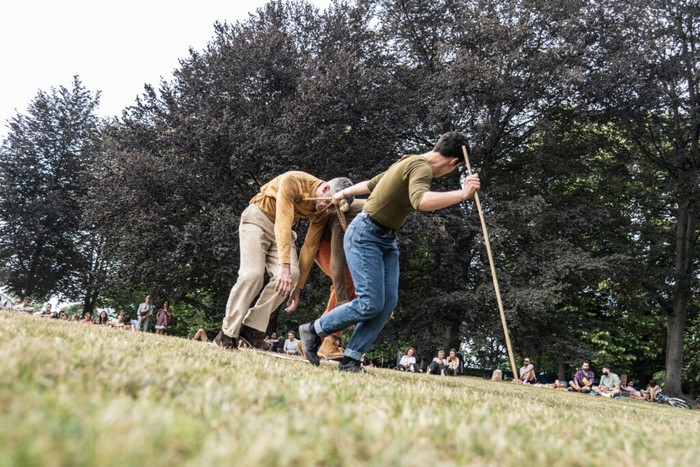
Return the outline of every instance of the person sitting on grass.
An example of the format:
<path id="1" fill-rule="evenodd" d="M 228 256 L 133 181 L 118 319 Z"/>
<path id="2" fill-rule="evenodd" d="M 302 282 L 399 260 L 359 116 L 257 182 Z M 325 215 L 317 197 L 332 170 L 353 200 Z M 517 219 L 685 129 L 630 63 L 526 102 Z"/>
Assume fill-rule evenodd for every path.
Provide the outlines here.
<path id="1" fill-rule="evenodd" d="M 96 319 L 95 324 L 102 325 L 109 325 L 109 321 L 107 312 L 106 311 L 102 311 L 98 316 L 97 321 Z"/>
<path id="2" fill-rule="evenodd" d="M 662 391 L 656 380 L 652 378 L 649 381 L 646 390 L 641 390 L 640 392 L 643 397 L 643 399 L 648 401 L 653 402 L 657 401 L 659 393 Z"/>
<path id="3" fill-rule="evenodd" d="M 192 340 L 204 342 L 209 342 L 208 337 L 204 329 L 200 328 L 199 328 L 197 332 L 195 334 Z"/>
<path id="4" fill-rule="evenodd" d="M 591 391 L 591 389 L 595 381 L 595 376 L 593 372 L 589 369 L 590 365 L 589 361 L 584 361 L 580 370 L 577 371 L 575 375 L 573 380 L 569 382 L 569 387 L 571 391 L 586 393 Z"/>
<path id="5" fill-rule="evenodd" d="M 520 368 L 519 373 L 519 379 L 514 381 L 515 383 L 526 384 L 533 384 L 537 383 L 537 378 L 535 374 L 534 367 L 531 363 L 529 358 L 526 357 L 524 360 L 524 365 Z"/>
<path id="6" fill-rule="evenodd" d="M 47 302 L 42 310 L 39 311 L 33 314 L 36 316 L 45 317 L 50 317 L 52 314 L 52 304 Z"/>
<path id="7" fill-rule="evenodd" d="M 433 358 L 432 362 L 429 365 L 426 371 L 426 374 L 430 374 L 445 375 L 446 360 L 445 359 L 445 351 L 441 349 L 438 353 L 437 357 Z"/>
<path id="8" fill-rule="evenodd" d="M 491 381 L 502 381 L 503 379 L 503 374 L 501 370 L 499 369 L 495 369 L 497 370 L 494 370 L 491 377 Z"/>
<path id="9" fill-rule="evenodd" d="M 621 397 L 629 397 L 627 398 L 642 400 L 643 398 L 640 391 L 634 388 L 632 378 L 628 382 L 628 377 L 625 373 L 620 376 L 620 393 Z"/>
<path id="10" fill-rule="evenodd" d="M 61 311 L 59 314 L 59 319 L 62 320 L 66 320 L 66 322 L 69 318 L 68 315 L 65 311 Z"/>
<path id="11" fill-rule="evenodd" d="M 93 324 L 92 322 L 91 313 L 89 312 L 85 312 L 83 315 L 81 320 L 80 321 L 81 324 Z"/>
<path id="12" fill-rule="evenodd" d="M 455 349 L 451 349 L 447 358 L 446 359 L 445 375 L 456 376 L 459 371 L 460 361 L 457 355 Z"/>
<path id="13" fill-rule="evenodd" d="M 299 349 L 297 347 L 300 342 L 296 339 L 294 331 L 288 331 L 288 338 L 284 341 L 283 352 L 289 355 L 300 355 Z"/>
<path id="14" fill-rule="evenodd" d="M 416 372 L 418 371 L 418 367 L 415 356 L 414 357 L 415 350 L 413 347 L 409 347 L 406 352 L 401 358 L 399 362 L 398 369 L 402 371 L 407 371 Z"/>
<path id="15" fill-rule="evenodd" d="M 29 297 L 24 297 L 24 299 L 13 307 L 13 310 L 17 311 L 21 313 L 30 313 L 30 314 L 34 313 L 34 309 L 31 305 L 31 298 Z"/>
<path id="16" fill-rule="evenodd" d="M 266 335 L 266 340 L 270 346 L 270 351 L 273 352 L 277 352 L 278 342 L 278 337 L 276 332 L 273 332 L 268 338 Z"/>
<path id="17" fill-rule="evenodd" d="M 598 386 L 593 386 L 592 389 L 597 395 L 612 398 L 620 395 L 620 379 L 617 374 L 611 372 L 610 367 L 606 365 L 601 368 L 602 375 Z"/>
<path id="18" fill-rule="evenodd" d="M 121 329 L 126 330 L 133 330 L 134 328 L 132 321 L 130 317 L 124 313 L 119 313 L 119 314 L 116 320 L 109 323 L 110 326 Z"/>

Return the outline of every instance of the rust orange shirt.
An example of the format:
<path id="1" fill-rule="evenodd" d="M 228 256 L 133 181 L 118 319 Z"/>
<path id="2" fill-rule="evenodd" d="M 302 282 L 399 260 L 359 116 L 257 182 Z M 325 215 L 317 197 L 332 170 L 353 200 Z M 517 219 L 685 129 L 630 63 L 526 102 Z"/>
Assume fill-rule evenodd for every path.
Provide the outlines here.
<path id="1" fill-rule="evenodd" d="M 251 203 L 261 209 L 275 225 L 275 236 L 280 259 L 280 263 L 290 263 L 291 242 L 293 225 L 302 218 L 308 218 L 311 222 L 299 256 L 299 265 L 300 275 L 297 287 L 303 288 L 310 272 L 328 217 L 326 212 L 316 212 L 316 201 L 307 201 L 303 198 L 316 198 L 316 191 L 323 181 L 307 173 L 299 171 L 291 171 L 280 175 L 261 187 L 260 192 L 252 198 Z"/>

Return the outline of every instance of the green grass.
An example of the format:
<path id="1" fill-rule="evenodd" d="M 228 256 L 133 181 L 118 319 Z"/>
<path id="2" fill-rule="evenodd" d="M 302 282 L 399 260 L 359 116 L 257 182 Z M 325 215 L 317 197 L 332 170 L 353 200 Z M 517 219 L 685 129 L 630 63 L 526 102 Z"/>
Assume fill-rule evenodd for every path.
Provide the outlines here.
<path id="1" fill-rule="evenodd" d="M 172 337 L 141 334 L 0 312 L 0 466 L 161 465 L 378 465 L 424 466 L 461 465 L 697 465 L 700 460 L 698 412 L 643 402 L 615 400 L 463 377 L 441 377 L 374 369 L 367 375 L 340 374 L 330 363 L 317 368 L 301 362 L 278 359 L 252 351 L 231 352 L 197 342 Z"/>

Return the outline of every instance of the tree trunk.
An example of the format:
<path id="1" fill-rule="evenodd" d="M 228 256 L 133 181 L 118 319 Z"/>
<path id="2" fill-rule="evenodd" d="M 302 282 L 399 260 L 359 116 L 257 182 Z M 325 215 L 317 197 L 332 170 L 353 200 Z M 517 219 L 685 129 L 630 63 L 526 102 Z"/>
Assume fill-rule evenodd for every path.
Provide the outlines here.
<path id="1" fill-rule="evenodd" d="M 565 382 L 563 383 L 568 384 L 567 378 L 566 375 L 566 364 L 563 358 L 558 358 L 558 378 L 560 382 Z"/>
<path id="2" fill-rule="evenodd" d="M 683 353 L 684 335 L 687 318 L 687 309 L 692 295 L 691 283 L 694 247 L 696 240 L 697 215 L 690 201 L 686 199 L 679 204 L 677 219 L 676 242 L 676 249 L 675 284 L 673 290 L 673 300 L 672 309 L 667 319 L 667 339 L 665 368 L 667 373 L 664 387 L 664 393 L 677 397 L 682 395 L 681 384 L 681 374 L 683 363 Z"/>

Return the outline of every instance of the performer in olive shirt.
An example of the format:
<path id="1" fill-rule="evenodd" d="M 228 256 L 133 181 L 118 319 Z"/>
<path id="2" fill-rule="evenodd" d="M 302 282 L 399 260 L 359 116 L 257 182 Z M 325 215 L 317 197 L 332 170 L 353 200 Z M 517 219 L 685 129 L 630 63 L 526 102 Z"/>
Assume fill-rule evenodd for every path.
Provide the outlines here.
<path id="1" fill-rule="evenodd" d="M 432 211 L 444 208 L 472 198 L 480 186 L 478 175 L 467 176 L 463 189 L 446 192 L 430 192 L 432 179 L 448 174 L 464 162 L 462 146 L 468 147 L 468 141 L 462 133 L 450 132 L 441 136 L 433 150 L 420 155 L 408 155 L 396 162 L 386 171 L 369 180 L 339 191 L 334 197 L 339 200 L 349 196 L 371 193 L 362 213 L 356 216 L 346 232 L 344 243 L 347 262 L 355 285 L 356 299 L 339 306 L 314 322 L 301 325 L 299 330 L 305 356 L 312 364 L 319 365 L 317 352 L 323 336 L 356 325 L 339 366 L 340 371 L 361 372 L 360 359 L 369 349 L 387 322 L 398 300 L 399 256 L 395 234 L 404 224 L 409 214 L 414 210 Z"/>
<path id="2" fill-rule="evenodd" d="M 237 348 L 239 339 L 249 345 L 267 350 L 271 346 L 265 339 L 265 333 L 271 313 L 289 296 L 289 301 L 285 311 L 292 312 L 298 307 L 300 292 L 308 276 L 330 213 L 334 212 L 336 207 L 330 198 L 336 192 L 341 180 L 346 183 L 348 179 L 333 179 L 327 183 L 304 172 L 291 171 L 277 177 L 263 186 L 242 214 L 239 228 L 240 262 L 237 282 L 231 290 L 221 331 L 213 341 L 219 345 L 228 348 Z M 297 267 L 297 256 L 294 242 L 296 235 L 291 228 L 301 218 L 310 218 L 310 224 Z M 266 271 L 272 277 L 263 290 L 264 275 Z M 251 308 L 251 303 L 259 293 L 259 298 Z"/>

